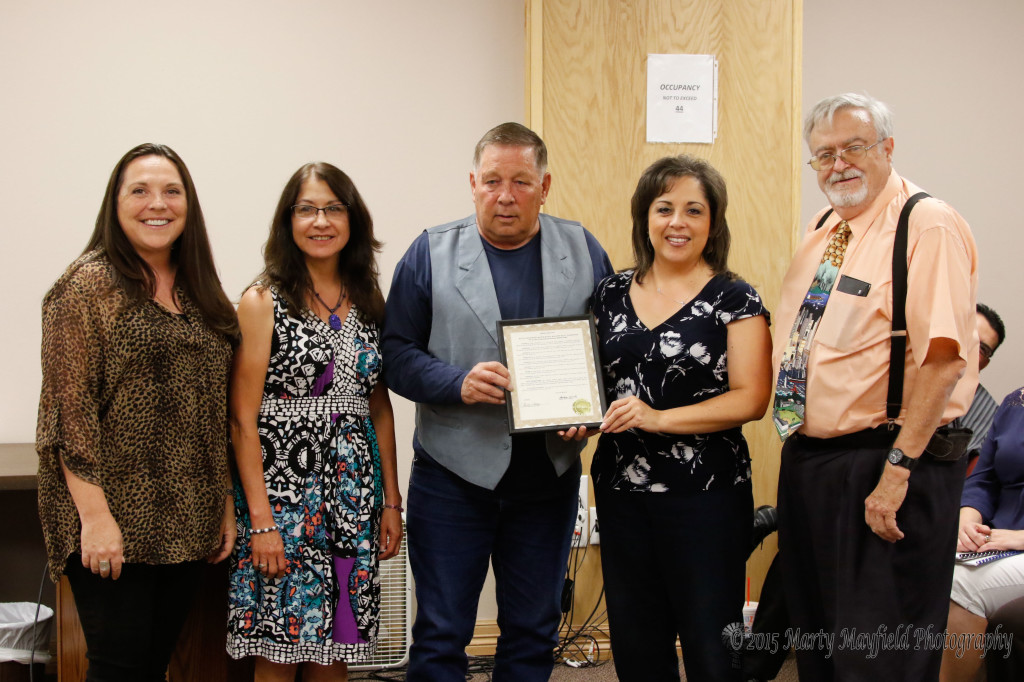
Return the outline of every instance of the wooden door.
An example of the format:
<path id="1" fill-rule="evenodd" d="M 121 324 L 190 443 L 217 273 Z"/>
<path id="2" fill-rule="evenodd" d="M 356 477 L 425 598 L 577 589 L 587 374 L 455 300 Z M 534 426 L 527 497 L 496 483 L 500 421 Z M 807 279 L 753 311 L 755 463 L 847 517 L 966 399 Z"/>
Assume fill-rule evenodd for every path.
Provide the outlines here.
<path id="1" fill-rule="evenodd" d="M 757 289 L 771 311 L 778 303 L 781 282 L 799 234 L 801 0 L 527 0 L 527 123 L 546 140 L 553 183 L 545 212 L 581 221 L 603 244 L 617 269 L 632 265 L 629 204 L 639 176 L 650 163 L 666 155 L 687 153 L 708 159 L 726 178 L 729 195 L 728 219 L 733 239 L 729 266 Z M 719 134 L 714 144 L 650 144 L 646 142 L 646 59 L 648 54 L 715 54 L 719 63 Z M 753 458 L 755 504 L 775 504 L 780 446 L 769 416 L 744 428 Z M 586 617 L 601 588 L 599 556 L 591 550 L 577 580 L 578 612 Z M 749 559 L 748 570 L 755 600 L 776 547 L 774 535 Z M 584 473 L 588 472 L 593 443 L 584 455 Z"/>

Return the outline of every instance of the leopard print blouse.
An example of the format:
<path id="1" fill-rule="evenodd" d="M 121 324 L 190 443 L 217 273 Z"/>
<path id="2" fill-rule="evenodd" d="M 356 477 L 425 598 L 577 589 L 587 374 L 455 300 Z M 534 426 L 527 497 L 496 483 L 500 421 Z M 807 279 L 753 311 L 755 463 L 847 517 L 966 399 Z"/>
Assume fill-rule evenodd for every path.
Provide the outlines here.
<path id="1" fill-rule="evenodd" d="M 61 459 L 74 474 L 103 488 L 110 510 L 122 531 L 125 561 L 134 563 L 167 564 L 203 558 L 217 548 L 226 496 L 230 494 L 227 455 L 227 387 L 232 351 L 227 339 L 207 327 L 194 304 L 178 289 L 183 315 L 174 314 L 154 302 L 135 306 L 113 283 L 113 268 L 101 250 L 80 257 L 69 267 L 44 298 L 42 314 L 42 386 L 37 425 L 39 504 L 51 578 L 58 581 L 69 555 L 80 550 L 81 523 L 61 469 Z"/>

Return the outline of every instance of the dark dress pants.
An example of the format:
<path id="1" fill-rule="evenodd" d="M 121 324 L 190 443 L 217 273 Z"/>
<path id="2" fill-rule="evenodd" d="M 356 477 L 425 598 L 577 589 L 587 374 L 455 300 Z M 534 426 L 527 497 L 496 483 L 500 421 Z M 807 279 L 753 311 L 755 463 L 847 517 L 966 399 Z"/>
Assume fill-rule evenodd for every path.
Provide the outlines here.
<path id="1" fill-rule="evenodd" d="M 68 560 L 64 570 L 71 586 L 86 642 L 88 663 L 87 682 L 134 682 L 163 681 L 182 626 L 188 614 L 196 588 L 201 578 L 202 562 L 197 561 L 166 565 L 125 564 L 118 580 L 102 578 L 81 565 L 81 556 L 75 553 Z"/>
<path id="2" fill-rule="evenodd" d="M 783 446 L 779 490 L 779 556 L 782 563 L 783 583 L 791 625 L 806 637 L 796 648 L 800 679 L 815 680 L 924 682 L 937 680 L 947 617 L 966 457 L 952 463 L 936 461 L 926 454 L 910 476 L 908 493 L 895 518 L 906 537 L 892 544 L 876 536 L 864 521 L 864 501 L 877 485 L 888 448 L 829 449 L 824 441 L 795 435 Z M 830 648 L 825 637 L 813 637 L 821 633 L 835 637 Z"/>
<path id="3" fill-rule="evenodd" d="M 791 632 L 789 615 L 786 607 L 781 574 L 781 562 L 777 553 L 766 572 L 751 630 L 753 635 L 742 655 L 744 672 L 748 678 L 760 680 L 771 680 L 776 678 L 790 653 L 787 644 L 787 631 Z"/>
<path id="4" fill-rule="evenodd" d="M 551 675 L 561 613 L 560 602 L 577 507 L 578 485 L 556 496 L 537 499 L 515 498 L 468 483 L 427 458 L 415 458 L 409 484 L 407 523 L 409 556 L 416 587 L 417 609 L 407 676 L 408 682 L 464 682 L 469 661 L 465 651 L 473 636 L 479 599 L 490 561 L 493 565 L 500 634 L 495 655 L 493 682 L 546 682 Z M 579 464 L 567 475 L 579 479 Z"/>
<path id="5" fill-rule="evenodd" d="M 739 660 L 721 639 L 725 626 L 742 621 L 745 583 L 745 563 L 750 550 L 753 504 L 750 482 L 727 489 L 689 494 L 622 492 L 599 488 L 596 493 L 600 530 L 602 567 L 605 585 L 613 659 L 620 682 L 677 682 L 680 678 L 675 643 L 678 634 L 688 680 L 743 680 Z"/>

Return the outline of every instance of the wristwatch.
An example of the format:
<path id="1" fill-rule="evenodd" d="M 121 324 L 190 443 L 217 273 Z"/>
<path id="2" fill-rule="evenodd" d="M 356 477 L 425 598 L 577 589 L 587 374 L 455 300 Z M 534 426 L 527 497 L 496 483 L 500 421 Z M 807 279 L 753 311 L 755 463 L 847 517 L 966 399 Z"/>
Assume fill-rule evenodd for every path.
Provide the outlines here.
<path id="1" fill-rule="evenodd" d="M 912 471 L 917 465 L 919 461 L 915 458 L 908 457 L 900 448 L 893 448 L 889 450 L 887 457 L 888 462 L 896 466 L 902 467 L 910 471 Z"/>

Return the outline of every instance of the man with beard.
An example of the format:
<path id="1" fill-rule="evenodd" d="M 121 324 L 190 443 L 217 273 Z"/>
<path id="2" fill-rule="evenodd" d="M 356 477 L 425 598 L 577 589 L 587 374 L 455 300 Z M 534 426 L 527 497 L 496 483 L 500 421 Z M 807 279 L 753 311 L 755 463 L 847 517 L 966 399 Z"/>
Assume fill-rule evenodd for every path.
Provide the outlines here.
<path id="1" fill-rule="evenodd" d="M 803 632 L 837 636 L 834 650 L 805 649 L 797 652 L 801 680 L 937 680 L 942 648 L 914 647 L 916 639 L 880 638 L 881 647 L 857 647 L 858 637 L 905 629 L 943 631 L 947 614 L 965 458 L 940 460 L 944 426 L 967 410 L 977 386 L 979 345 L 975 317 L 978 254 L 968 225 L 949 205 L 926 196 L 910 210 L 906 253 L 905 332 L 894 318 L 894 295 L 902 299 L 893 256 L 901 211 L 919 189 L 892 170 L 892 117 L 886 105 L 865 95 L 847 94 L 822 99 L 807 116 L 804 132 L 819 185 L 832 206 L 814 217 L 785 277 L 777 319 L 773 360 L 778 379 L 773 415 L 784 444 L 779 485 L 779 541 L 785 591 L 792 626 Z M 903 396 L 889 393 L 891 338 L 896 348 L 893 365 Z"/>

